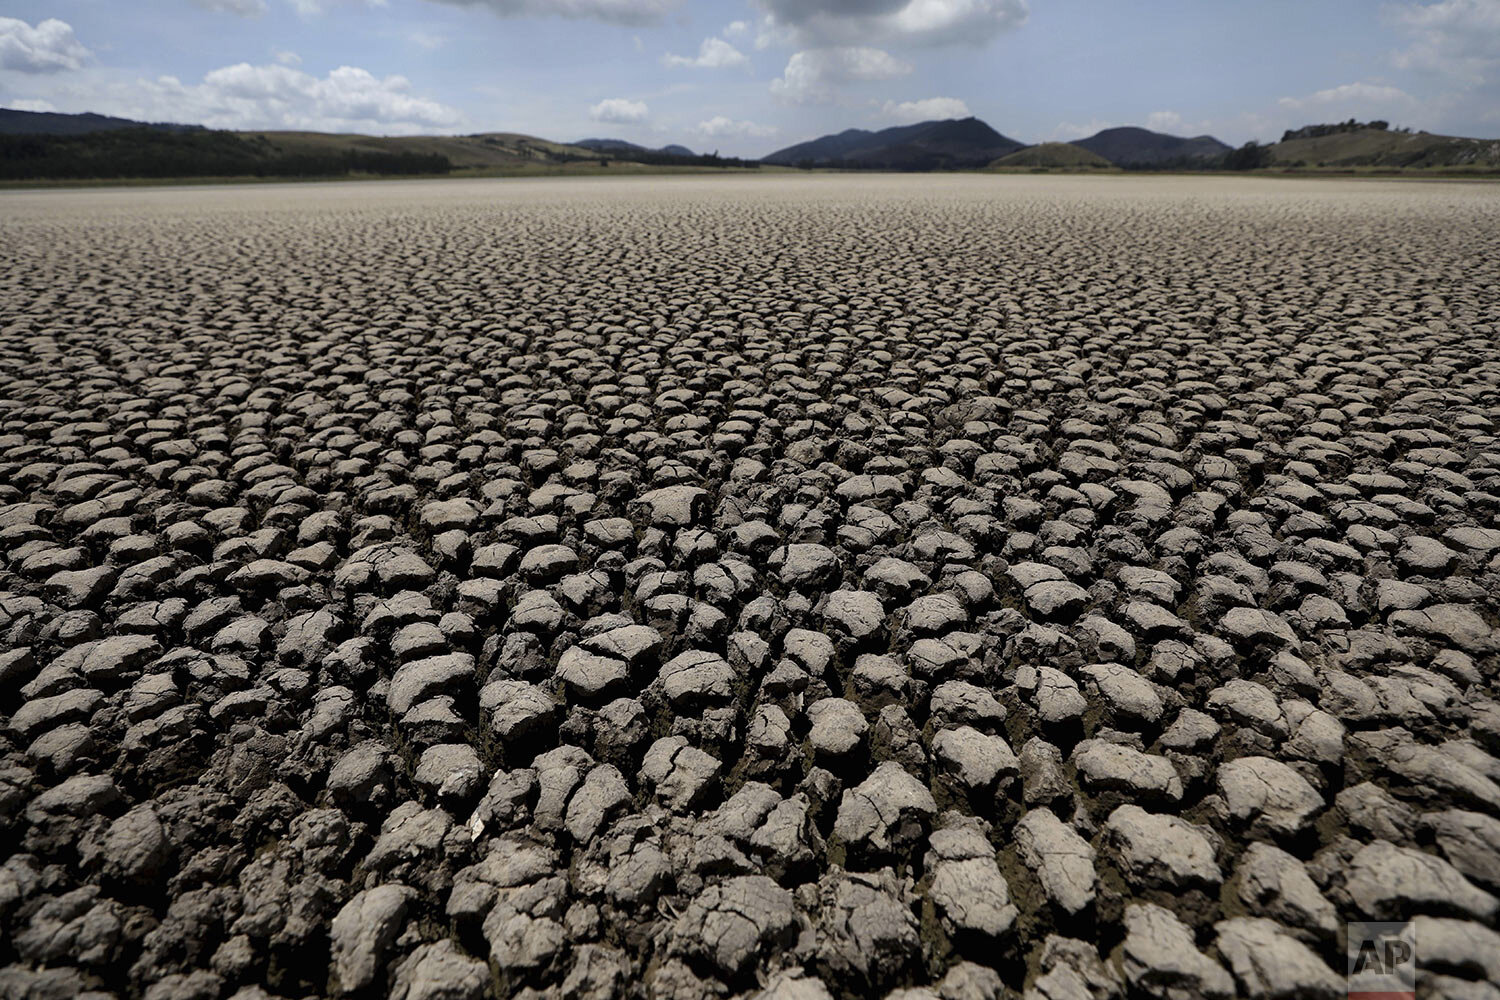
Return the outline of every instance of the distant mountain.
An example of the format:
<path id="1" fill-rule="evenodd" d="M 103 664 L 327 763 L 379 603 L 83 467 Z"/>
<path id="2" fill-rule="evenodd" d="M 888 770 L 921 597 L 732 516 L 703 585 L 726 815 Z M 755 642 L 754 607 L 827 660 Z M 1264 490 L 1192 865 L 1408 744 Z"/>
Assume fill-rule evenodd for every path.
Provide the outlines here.
<path id="1" fill-rule="evenodd" d="M 163 131 L 178 132 L 204 131 L 204 126 L 172 123 L 150 123 L 90 113 L 72 114 L 49 112 L 37 112 L 0 108 L 0 134 L 17 135 L 75 135 L 129 128 L 146 128 Z"/>
<path id="2" fill-rule="evenodd" d="M 764 157 L 761 162 L 786 166 L 809 166 L 896 170 L 925 170 L 981 167 L 1022 148 L 1023 144 L 999 133 L 978 118 L 930 121 L 876 131 L 853 129 L 791 146 Z"/>
<path id="3" fill-rule="evenodd" d="M 1079 146 L 1069 143 L 1048 142 L 1025 148 L 994 161 L 990 166 L 1000 168 L 1029 167 L 1058 168 L 1108 168 L 1113 165 L 1101 156 Z"/>
<path id="4" fill-rule="evenodd" d="M 1391 131 L 1377 126 L 1385 124 L 1377 122 L 1362 128 L 1324 132 L 1325 126 L 1311 126 L 1291 132 L 1268 149 L 1270 165 L 1305 167 L 1369 167 L 1392 168 L 1460 167 L 1495 169 L 1500 166 L 1500 141 L 1444 136 L 1421 132 Z"/>
<path id="5" fill-rule="evenodd" d="M 1085 139 L 1076 140 L 1072 143 L 1102 157 L 1115 165 L 1125 167 L 1159 167 L 1186 166 L 1201 162 L 1206 164 L 1224 155 L 1231 147 L 1209 135 L 1187 138 L 1160 133 L 1137 127 L 1109 128 Z"/>
<path id="6" fill-rule="evenodd" d="M 674 144 L 655 149 L 623 140 L 608 138 L 586 138 L 571 144 L 599 152 L 607 152 L 621 154 L 648 154 L 655 153 L 676 156 L 694 157 L 698 155 L 686 147 Z"/>

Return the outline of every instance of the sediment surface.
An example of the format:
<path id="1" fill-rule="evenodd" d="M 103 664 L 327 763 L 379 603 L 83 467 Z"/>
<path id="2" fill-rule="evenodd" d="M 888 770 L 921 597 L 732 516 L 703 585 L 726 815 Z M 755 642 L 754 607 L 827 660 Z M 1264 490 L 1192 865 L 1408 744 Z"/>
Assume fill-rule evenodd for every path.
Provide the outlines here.
<path id="1" fill-rule="evenodd" d="M 1500 438 L 1500 189 L 1488 185 L 1207 178 L 827 177 L 369 184 L 0 194 L 0 996 L 191 998 L 348 995 L 444 1000 L 496 997 L 1036 998 L 1344 996 L 1346 920 L 1416 920 L 1423 996 L 1500 997 Z"/>

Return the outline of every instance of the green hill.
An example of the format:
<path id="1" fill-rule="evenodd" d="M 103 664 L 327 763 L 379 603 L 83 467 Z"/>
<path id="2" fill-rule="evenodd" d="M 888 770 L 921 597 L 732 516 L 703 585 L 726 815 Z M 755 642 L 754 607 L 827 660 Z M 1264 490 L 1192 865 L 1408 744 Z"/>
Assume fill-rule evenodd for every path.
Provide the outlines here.
<path id="1" fill-rule="evenodd" d="M 395 137 L 291 131 L 235 132 L 213 130 L 175 131 L 135 127 L 74 134 L 0 134 L 0 181 L 263 177 L 268 178 L 443 174 L 461 170 L 500 173 L 591 173 L 606 167 L 628 171 L 686 168 L 760 167 L 755 161 L 648 151 L 595 150 L 514 133 L 489 133 L 461 136 L 417 136 Z"/>
<path id="2" fill-rule="evenodd" d="M 989 166 L 993 168 L 1089 168 L 1107 169 L 1113 166 L 1108 160 L 1088 150 L 1070 143 L 1048 142 L 1025 148 L 995 160 Z"/>
<path id="3" fill-rule="evenodd" d="M 421 136 L 389 137 L 334 133 L 272 131 L 235 133 L 251 142 L 261 138 L 286 155 L 326 155 L 346 152 L 433 155 L 445 156 L 454 169 L 523 166 L 531 164 L 557 164 L 575 162 L 599 162 L 607 155 L 594 150 L 514 133 L 487 133 L 463 136 Z"/>
<path id="4" fill-rule="evenodd" d="M 1500 140 L 1485 140 L 1436 135 L 1430 133 L 1390 131 L 1374 127 L 1318 136 L 1287 139 L 1269 146 L 1269 163 L 1273 166 L 1419 168 L 1445 167 L 1500 168 Z"/>

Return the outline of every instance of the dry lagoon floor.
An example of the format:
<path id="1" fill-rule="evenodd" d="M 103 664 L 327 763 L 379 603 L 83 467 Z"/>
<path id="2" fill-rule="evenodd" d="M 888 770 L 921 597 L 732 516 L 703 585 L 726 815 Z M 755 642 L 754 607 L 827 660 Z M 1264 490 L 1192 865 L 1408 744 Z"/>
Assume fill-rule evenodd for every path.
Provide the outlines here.
<path id="1" fill-rule="evenodd" d="M 1348 920 L 1415 921 L 1422 996 L 1500 998 L 1500 187 L 1488 184 L 1221 178 L 783 175 L 741 178 L 366 183 L 0 193 L 0 996 L 194 998 L 350 995 L 404 998 L 1030 998 L 1343 997 Z"/>

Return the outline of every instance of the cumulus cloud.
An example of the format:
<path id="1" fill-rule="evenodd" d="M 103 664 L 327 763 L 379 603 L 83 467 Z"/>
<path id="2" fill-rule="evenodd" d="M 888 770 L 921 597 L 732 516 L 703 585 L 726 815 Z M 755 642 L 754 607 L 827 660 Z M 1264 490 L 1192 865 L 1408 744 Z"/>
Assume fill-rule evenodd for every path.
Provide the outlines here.
<path id="1" fill-rule="evenodd" d="M 1302 97 L 1283 97 L 1277 102 L 1282 107 L 1295 110 L 1315 108 L 1324 109 L 1332 107 L 1341 108 L 1368 107 L 1374 105 L 1386 106 L 1395 104 L 1408 105 L 1414 101 L 1411 95 L 1393 86 L 1356 82 L 1322 90 Z"/>
<path id="2" fill-rule="evenodd" d="M 1184 126 L 1184 122 L 1180 113 L 1168 110 L 1151 112 L 1147 117 L 1145 127 L 1150 130 L 1169 133 L 1181 130 Z"/>
<path id="3" fill-rule="evenodd" d="M 970 117 L 971 111 L 962 99 L 947 97 L 934 97 L 925 99 L 899 102 L 887 101 L 882 108 L 882 116 L 899 124 L 909 124 L 923 121 L 964 118 Z"/>
<path id="4" fill-rule="evenodd" d="M 762 125 L 748 120 L 733 120 L 725 116 L 719 115 L 701 122 L 693 129 L 696 133 L 708 137 L 766 137 L 775 134 L 778 130 L 773 126 Z"/>
<path id="5" fill-rule="evenodd" d="M 700 45 L 698 55 L 694 57 L 669 54 L 663 56 L 662 63 L 668 67 L 717 69 L 744 66 L 748 64 L 748 58 L 731 44 L 721 38 L 711 37 L 704 39 Z"/>
<path id="6" fill-rule="evenodd" d="M 268 8 L 266 0 L 190 0 L 194 5 L 208 10 L 227 13 L 245 17 L 257 17 L 265 13 Z"/>
<path id="7" fill-rule="evenodd" d="M 762 39 L 806 46 L 865 43 L 899 43 L 919 45 L 982 44 L 1004 32 L 1020 26 L 1028 16 L 1027 0 L 754 0 L 764 12 Z"/>
<path id="8" fill-rule="evenodd" d="M 620 98 L 612 98 L 600 101 L 589 109 L 589 117 L 594 121 L 622 124 L 637 124 L 645 121 L 649 113 L 647 103 Z"/>
<path id="9" fill-rule="evenodd" d="M 284 64 L 260 65 L 241 63 L 212 70 L 197 84 L 184 83 L 172 75 L 127 83 L 111 80 L 93 96 L 82 95 L 90 109 L 144 120 L 201 123 L 215 128 L 377 132 L 387 134 L 450 131 L 464 124 L 463 115 L 455 108 L 412 94 L 410 81 L 398 74 L 380 78 L 359 67 L 341 66 L 321 78 Z"/>
<path id="10" fill-rule="evenodd" d="M 1471 85 L 1491 82 L 1500 66 L 1500 0 L 1441 0 L 1433 3 L 1407 3 L 1387 5 L 1386 18 L 1411 39 L 1411 45 L 1395 54 L 1395 63 L 1399 68 L 1425 70 L 1452 77 Z"/>
<path id="11" fill-rule="evenodd" d="M 72 27 L 66 22 L 56 19 L 42 20 L 34 27 L 25 21 L 7 17 L 0 17 L 0 68 L 29 73 L 46 73 L 80 69 L 91 54 L 76 38 Z"/>
<path id="12" fill-rule="evenodd" d="M 1120 123 L 1098 119 L 1093 119 L 1086 122 L 1061 122 L 1053 130 L 1049 138 L 1058 141 L 1069 141 L 1087 137 L 1106 129 L 1116 127 Z"/>
<path id="13" fill-rule="evenodd" d="M 835 87 L 844 83 L 893 79 L 911 73 L 912 66 L 879 49 L 856 46 L 847 46 L 805 50 L 794 53 L 789 60 L 782 76 L 772 81 L 770 90 L 773 96 L 780 100 L 797 104 L 826 102 L 833 99 Z"/>
<path id="14" fill-rule="evenodd" d="M 593 20 L 622 25 L 640 25 L 656 23 L 679 6 L 683 0 L 437 0 L 456 6 L 484 8 L 502 17 L 553 16 L 571 19 Z"/>

